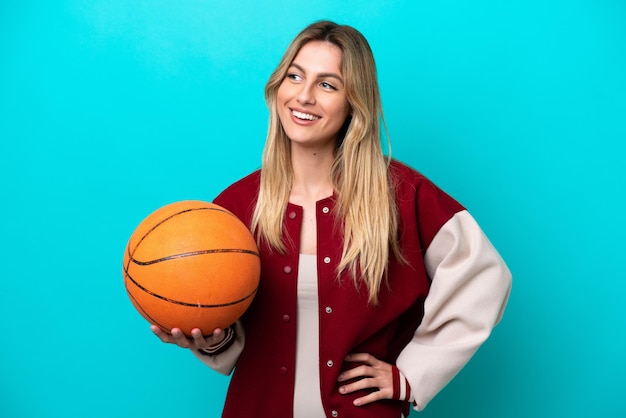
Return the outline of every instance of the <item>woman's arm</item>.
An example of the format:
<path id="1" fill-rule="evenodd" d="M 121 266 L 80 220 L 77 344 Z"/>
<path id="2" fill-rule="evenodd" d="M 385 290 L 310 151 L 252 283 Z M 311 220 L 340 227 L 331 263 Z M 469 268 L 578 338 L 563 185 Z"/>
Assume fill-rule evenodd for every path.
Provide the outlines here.
<path id="1" fill-rule="evenodd" d="M 221 374 L 228 375 L 232 372 L 242 351 L 245 344 L 245 334 L 244 329 L 240 321 L 238 321 L 230 327 L 231 333 L 230 341 L 226 340 L 221 344 L 213 346 L 207 349 L 192 350 L 193 354 L 206 365 Z"/>
<path id="2" fill-rule="evenodd" d="M 397 360 L 397 366 L 409 382 L 414 398 L 414 409 L 420 410 L 460 371 L 490 334 L 492 329 L 501 319 L 511 288 L 511 274 L 501 257 L 470 214 L 464 210 L 453 216 L 437 233 L 425 254 L 426 269 L 432 280 L 430 291 L 424 306 L 424 317 L 413 338 L 400 354 Z"/>

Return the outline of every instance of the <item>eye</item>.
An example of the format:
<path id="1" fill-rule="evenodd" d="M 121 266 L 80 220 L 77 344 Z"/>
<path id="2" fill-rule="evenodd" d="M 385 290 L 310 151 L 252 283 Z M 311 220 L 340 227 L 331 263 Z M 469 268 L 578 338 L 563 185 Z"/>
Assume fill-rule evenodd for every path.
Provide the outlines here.
<path id="1" fill-rule="evenodd" d="M 333 85 L 327 82 L 321 82 L 320 85 L 322 88 L 332 90 L 337 90 Z"/>
<path id="2" fill-rule="evenodd" d="M 302 80 L 302 77 L 299 75 L 295 73 L 288 73 L 285 77 L 293 81 L 297 82 Z"/>

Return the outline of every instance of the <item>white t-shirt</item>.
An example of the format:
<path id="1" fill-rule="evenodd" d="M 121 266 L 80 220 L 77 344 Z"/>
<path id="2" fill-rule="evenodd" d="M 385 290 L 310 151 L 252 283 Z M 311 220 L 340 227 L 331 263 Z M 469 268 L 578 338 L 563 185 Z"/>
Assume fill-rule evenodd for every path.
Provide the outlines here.
<path id="1" fill-rule="evenodd" d="M 322 404 L 320 390 L 319 359 L 319 318 L 318 289 L 316 255 L 300 254 L 299 261 L 297 295 L 297 319 L 296 364 L 294 404 L 294 416 L 300 418 L 326 418 Z"/>

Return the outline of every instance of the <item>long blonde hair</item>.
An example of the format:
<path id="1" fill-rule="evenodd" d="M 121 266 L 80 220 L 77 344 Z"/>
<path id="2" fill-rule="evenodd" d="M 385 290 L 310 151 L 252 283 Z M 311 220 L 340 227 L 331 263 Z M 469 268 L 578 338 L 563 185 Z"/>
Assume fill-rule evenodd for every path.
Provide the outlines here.
<path id="1" fill-rule="evenodd" d="M 373 54 L 367 41 L 360 32 L 351 27 L 327 21 L 321 21 L 311 24 L 299 33 L 289 46 L 265 87 L 265 97 L 270 113 L 269 127 L 262 159 L 260 190 L 252 221 L 252 229 L 256 234 L 259 242 L 264 241 L 272 248 L 282 253 L 287 249 L 283 240 L 283 219 L 292 186 L 292 173 L 290 149 L 290 142 L 283 129 L 278 116 L 276 99 L 278 89 L 287 74 L 287 70 L 303 45 L 312 41 L 326 41 L 338 46 L 343 53 L 342 68 L 347 98 L 352 110 L 351 119 L 347 120 L 339 138 L 331 171 L 331 177 L 337 197 L 336 214 L 342 223 L 344 238 L 342 257 L 338 267 L 337 275 L 347 269 L 355 281 L 362 280 L 367 286 L 370 302 L 377 303 L 381 283 L 386 276 L 390 250 L 398 260 L 403 260 L 398 241 L 398 215 L 389 173 L 389 160 L 383 154 L 380 137 L 381 122 L 385 127 Z M 357 280 L 357 271 L 361 278 Z"/>

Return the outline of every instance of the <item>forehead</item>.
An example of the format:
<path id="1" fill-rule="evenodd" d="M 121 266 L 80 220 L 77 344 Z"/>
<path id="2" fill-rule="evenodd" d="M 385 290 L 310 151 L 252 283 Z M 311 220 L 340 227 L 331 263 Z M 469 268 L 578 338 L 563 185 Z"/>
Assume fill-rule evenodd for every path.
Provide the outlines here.
<path id="1" fill-rule="evenodd" d="M 331 73 L 342 74 L 342 62 L 343 54 L 340 48 L 330 42 L 322 41 L 312 41 L 303 45 L 298 52 L 292 63 L 296 64 L 308 72 L 315 73 Z"/>

